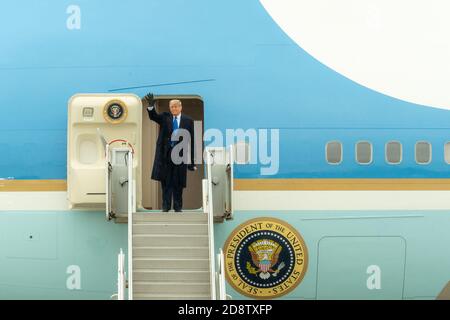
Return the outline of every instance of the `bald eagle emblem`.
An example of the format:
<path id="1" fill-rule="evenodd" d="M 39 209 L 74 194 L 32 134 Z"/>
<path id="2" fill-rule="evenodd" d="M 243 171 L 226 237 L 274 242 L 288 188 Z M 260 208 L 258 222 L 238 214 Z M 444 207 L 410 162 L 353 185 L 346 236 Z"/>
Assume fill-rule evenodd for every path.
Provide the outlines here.
<path id="1" fill-rule="evenodd" d="M 273 266 L 277 265 L 282 246 L 274 240 L 265 239 L 261 239 L 252 243 L 248 248 L 251 255 L 252 263 L 247 262 L 246 266 L 248 273 L 259 276 L 261 279 L 266 280 L 271 276 L 276 277 L 281 269 L 283 269 L 285 265 L 282 261 L 275 270 Z"/>
<path id="2" fill-rule="evenodd" d="M 110 104 L 108 111 L 108 115 L 113 119 L 118 119 L 122 116 L 123 112 L 123 107 L 118 104 L 112 104 L 111 106 Z"/>
<path id="3" fill-rule="evenodd" d="M 123 122 L 124 122 L 127 117 L 128 113 L 128 111 L 127 107 L 125 103 L 119 100 L 115 99 L 115 100 L 108 101 L 105 105 L 103 109 L 103 115 L 104 119 L 110 123 L 115 124 L 119 124 Z"/>

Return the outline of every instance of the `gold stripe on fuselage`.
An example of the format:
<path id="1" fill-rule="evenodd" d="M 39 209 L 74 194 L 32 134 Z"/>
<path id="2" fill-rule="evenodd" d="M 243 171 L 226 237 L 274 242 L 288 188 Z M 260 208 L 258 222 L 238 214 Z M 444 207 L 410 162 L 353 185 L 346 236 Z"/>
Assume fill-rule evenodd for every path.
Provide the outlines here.
<path id="1" fill-rule="evenodd" d="M 0 192 L 14 192 L 37 191 L 67 191 L 67 185 L 66 180 L 0 180 Z"/>
<path id="2" fill-rule="evenodd" d="M 419 179 L 415 178 L 398 178 L 394 179 L 388 178 L 369 178 L 365 179 L 357 178 L 332 178 L 328 179 L 324 178 L 314 178 L 294 179 L 234 179 L 234 190 L 239 191 L 312 191 L 350 191 L 365 190 L 382 191 L 409 190 L 424 191 L 428 190 L 433 191 L 446 190 L 450 190 L 450 179 L 428 178 Z M 0 192 L 39 191 L 67 191 L 67 186 L 66 180 L 0 180 Z"/>
<path id="3" fill-rule="evenodd" d="M 266 191 L 270 190 L 277 191 L 298 191 L 302 190 L 333 191 L 345 191 L 368 190 L 379 191 L 388 190 L 450 190 L 450 179 L 419 179 L 399 178 L 395 179 L 383 178 L 369 178 L 365 179 L 355 178 L 332 178 L 328 179 L 324 178 L 307 178 L 303 179 L 234 179 L 234 190 L 241 191 Z"/>

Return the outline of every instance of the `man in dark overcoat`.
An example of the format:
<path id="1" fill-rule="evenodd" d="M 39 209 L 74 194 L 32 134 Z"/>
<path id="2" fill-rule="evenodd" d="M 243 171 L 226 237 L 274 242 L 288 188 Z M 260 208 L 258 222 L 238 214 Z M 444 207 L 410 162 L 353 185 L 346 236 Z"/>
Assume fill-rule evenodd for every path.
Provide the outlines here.
<path id="1" fill-rule="evenodd" d="M 173 207 L 176 212 L 182 212 L 182 193 L 187 184 L 187 170 L 195 171 L 197 168 L 194 163 L 194 124 L 192 118 L 182 113 L 182 104 L 180 100 L 174 99 L 169 102 L 169 112 L 157 113 L 153 94 L 149 93 L 143 98 L 148 104 L 147 108 L 150 119 L 158 123 L 160 128 L 156 146 L 155 155 L 151 177 L 154 180 L 160 181 L 163 195 L 163 211 L 166 212 L 171 209 L 173 197 Z"/>

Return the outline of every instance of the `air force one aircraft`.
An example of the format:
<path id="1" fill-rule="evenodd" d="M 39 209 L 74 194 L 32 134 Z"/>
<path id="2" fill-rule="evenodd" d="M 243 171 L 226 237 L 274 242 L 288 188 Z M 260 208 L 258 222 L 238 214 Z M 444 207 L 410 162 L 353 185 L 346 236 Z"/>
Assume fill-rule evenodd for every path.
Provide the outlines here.
<path id="1" fill-rule="evenodd" d="M 0 299 L 448 299 L 450 275 L 450 104 L 448 84 L 450 78 L 449 1 L 292 0 L 166 1 L 15 1 L 2 3 L 0 67 L 0 114 Z M 197 120 L 197 145 L 202 163 L 196 172 L 189 172 L 183 213 L 161 213 L 160 186 L 150 179 L 158 127 L 149 120 L 142 96 L 153 91 L 159 111 L 167 110 L 169 100 L 176 98 L 183 102 L 183 112 Z"/>

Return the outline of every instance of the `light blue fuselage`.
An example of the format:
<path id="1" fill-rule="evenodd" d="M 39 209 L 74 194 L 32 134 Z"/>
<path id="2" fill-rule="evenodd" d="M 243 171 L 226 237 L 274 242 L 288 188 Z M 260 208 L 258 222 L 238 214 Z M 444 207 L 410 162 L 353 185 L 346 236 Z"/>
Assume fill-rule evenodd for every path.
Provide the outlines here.
<path id="1" fill-rule="evenodd" d="M 450 178 L 450 166 L 444 161 L 444 145 L 450 138 L 450 112 L 405 102 L 379 93 L 353 82 L 314 59 L 288 37 L 271 18 L 258 1 L 180 1 L 57 1 L 15 1 L 2 4 L 0 67 L 0 110 L 2 115 L 0 129 L 0 177 L 18 179 L 66 179 L 67 135 L 67 101 L 75 93 L 127 92 L 143 96 L 150 91 L 157 94 L 193 94 L 201 96 L 204 102 L 204 127 L 222 130 L 240 128 L 279 129 L 280 163 L 278 174 L 261 177 L 259 165 L 235 166 L 235 178 Z M 220 248 L 231 231 L 240 223 L 255 217 L 272 216 L 285 220 L 299 230 L 306 242 L 310 257 L 308 271 L 302 283 L 285 298 L 434 298 L 450 278 L 449 232 L 450 211 L 405 211 L 387 212 L 337 211 L 236 212 L 234 221 L 216 225 L 216 245 Z M 106 222 L 103 212 L 68 212 L 9 211 L 0 213 L 0 298 L 108 298 L 116 289 L 117 254 L 120 247 L 126 248 L 126 226 Z M 387 274 L 385 291 L 359 293 L 355 286 L 345 284 L 360 281 L 338 272 L 371 264 L 379 254 Z M 355 143 L 363 139 L 373 144 L 373 163 L 364 167 L 355 161 Z M 400 165 L 388 165 L 385 160 L 385 143 L 392 140 L 399 141 L 403 144 L 403 159 Z M 343 143 L 343 162 L 339 165 L 328 165 L 325 156 L 325 143 L 337 140 Z M 432 162 L 427 165 L 415 164 L 414 145 L 418 140 L 432 143 Z M 81 290 L 66 289 L 67 269 L 69 265 L 80 265 L 82 272 Z M 81 29 L 68 30 L 66 9 L 74 3 L 81 9 Z M 38 238 L 35 242 L 26 238 L 32 233 Z M 229 288 L 234 298 L 243 297 Z"/>

